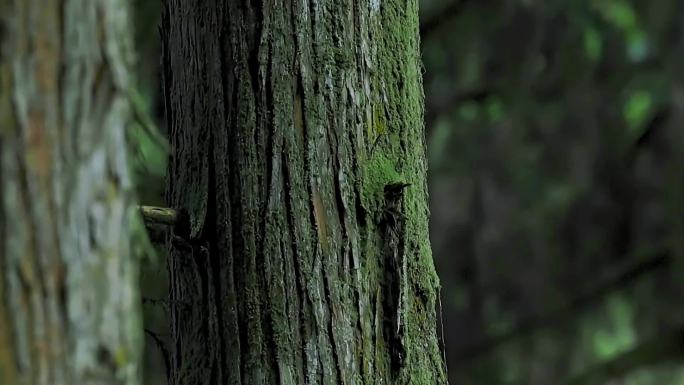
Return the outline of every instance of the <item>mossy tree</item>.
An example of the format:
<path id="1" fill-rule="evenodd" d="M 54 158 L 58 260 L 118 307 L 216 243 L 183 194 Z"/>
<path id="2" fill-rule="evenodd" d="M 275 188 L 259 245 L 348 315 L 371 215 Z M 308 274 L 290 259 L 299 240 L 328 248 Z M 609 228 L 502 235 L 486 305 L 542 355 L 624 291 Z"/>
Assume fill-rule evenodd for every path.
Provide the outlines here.
<path id="1" fill-rule="evenodd" d="M 0 2 L 0 231 L 0 383 L 10 385 L 139 384 L 139 358 L 142 345 L 138 290 L 138 267 L 131 243 L 132 187 L 127 166 L 125 131 L 132 115 L 129 94 L 131 53 L 127 2 L 123 0 L 10 1 Z"/>
<path id="2" fill-rule="evenodd" d="M 162 29 L 165 105 L 172 149 L 168 182 L 168 204 L 188 214 L 169 239 L 171 378 L 173 384 L 439 384 L 446 382 L 437 333 L 438 279 L 434 269 L 429 242 L 422 84 L 416 0 L 206 1 L 167 0 L 164 5 Z"/>

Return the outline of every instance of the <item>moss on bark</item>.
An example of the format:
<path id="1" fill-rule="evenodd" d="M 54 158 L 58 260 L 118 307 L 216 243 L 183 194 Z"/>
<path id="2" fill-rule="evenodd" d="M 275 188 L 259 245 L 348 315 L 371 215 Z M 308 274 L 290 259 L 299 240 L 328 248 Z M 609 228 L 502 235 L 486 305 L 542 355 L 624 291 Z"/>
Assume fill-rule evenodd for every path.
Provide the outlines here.
<path id="1" fill-rule="evenodd" d="M 417 0 L 247 2 L 239 5 L 229 1 L 191 2 L 169 0 L 165 6 L 162 29 L 165 100 L 173 150 L 168 189 L 169 206 L 187 209 L 192 223 L 186 244 L 170 243 L 171 327 L 174 339 L 173 377 L 176 384 L 441 384 L 446 382 L 437 340 L 435 307 L 438 284 L 429 247 L 422 81 L 419 49 Z M 386 208 L 385 185 L 398 182 L 409 182 L 400 204 L 401 231 L 388 232 L 382 220 Z M 391 330 L 389 318 L 399 318 L 400 331 Z M 405 357 L 396 360 L 397 345 L 405 347 Z M 388 245 L 388 233 L 396 246 Z M 389 287 L 399 281 L 398 290 Z"/>

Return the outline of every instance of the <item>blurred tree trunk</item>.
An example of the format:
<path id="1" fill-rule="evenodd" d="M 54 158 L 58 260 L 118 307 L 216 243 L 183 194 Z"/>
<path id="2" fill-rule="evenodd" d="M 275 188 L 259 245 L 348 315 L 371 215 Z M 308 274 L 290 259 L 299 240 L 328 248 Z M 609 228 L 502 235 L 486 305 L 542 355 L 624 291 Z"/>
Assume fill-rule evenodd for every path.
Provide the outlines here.
<path id="1" fill-rule="evenodd" d="M 162 31 L 165 99 L 172 147 L 168 185 L 168 204 L 187 210 L 187 220 L 171 239 L 169 259 L 172 355 L 172 384 L 444 384 L 446 380 L 436 330 L 437 279 L 429 246 L 422 89 L 417 0 L 239 2 L 229 1 L 194 2 L 167 0 L 163 12 Z"/>
<path id="2" fill-rule="evenodd" d="M 137 288 L 138 264 L 132 254 L 129 231 L 133 211 L 126 155 L 125 130 L 130 118 L 128 91 L 131 56 L 127 3 L 122 0 L 10 1 L 0 3 L 0 161 L 0 383 L 60 385 L 87 384 L 138 384 L 142 326 L 140 321 Z"/>

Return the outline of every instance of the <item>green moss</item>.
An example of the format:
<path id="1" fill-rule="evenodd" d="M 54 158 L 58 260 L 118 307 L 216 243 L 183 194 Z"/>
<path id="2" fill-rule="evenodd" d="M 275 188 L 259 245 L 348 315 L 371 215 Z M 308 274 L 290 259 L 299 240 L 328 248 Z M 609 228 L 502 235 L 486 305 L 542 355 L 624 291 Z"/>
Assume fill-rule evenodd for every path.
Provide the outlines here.
<path id="1" fill-rule="evenodd" d="M 396 182 L 403 180 L 402 176 L 396 167 L 396 161 L 391 159 L 382 153 L 376 152 L 375 154 L 371 154 L 371 158 L 366 161 L 362 167 L 362 202 L 365 208 L 370 212 L 378 210 L 383 196 L 384 186 L 389 183 Z"/>
<path id="2" fill-rule="evenodd" d="M 347 49 L 336 48 L 336 47 L 329 48 L 332 50 L 335 64 L 337 68 L 341 70 L 351 68 L 354 63 L 354 59 L 353 54 Z"/>
<path id="3" fill-rule="evenodd" d="M 386 123 L 384 117 L 384 113 L 381 107 L 377 105 L 373 108 L 374 127 L 375 135 L 379 136 L 384 134 L 386 130 Z"/>

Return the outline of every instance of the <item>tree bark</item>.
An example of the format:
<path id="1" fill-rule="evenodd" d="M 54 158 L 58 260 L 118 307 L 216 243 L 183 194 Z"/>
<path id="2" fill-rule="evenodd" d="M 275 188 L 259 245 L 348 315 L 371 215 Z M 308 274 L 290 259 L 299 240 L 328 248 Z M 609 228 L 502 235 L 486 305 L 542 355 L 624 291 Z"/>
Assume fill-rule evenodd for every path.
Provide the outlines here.
<path id="1" fill-rule="evenodd" d="M 171 326 L 173 342 L 172 382 L 176 384 L 441 384 L 446 382 L 436 331 L 437 276 L 434 269 L 429 242 L 422 84 L 416 0 L 322 1 L 165 1 L 162 26 L 165 99 L 172 146 L 168 184 L 169 205 L 187 211 L 188 219 L 169 243 Z"/>
<path id="2" fill-rule="evenodd" d="M 129 97 L 131 50 L 129 35 L 127 2 L 123 0 L 68 0 L 31 1 L 10 0 L 0 2 L 0 221 L 0 383 L 59 385 L 88 384 L 111 384 L 134 385 L 139 383 L 139 360 L 142 338 L 138 292 L 138 261 L 133 255 L 130 241 L 131 221 L 136 212 L 131 199 L 132 189 L 126 157 L 125 129 L 131 116 Z"/>

